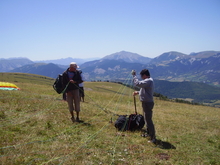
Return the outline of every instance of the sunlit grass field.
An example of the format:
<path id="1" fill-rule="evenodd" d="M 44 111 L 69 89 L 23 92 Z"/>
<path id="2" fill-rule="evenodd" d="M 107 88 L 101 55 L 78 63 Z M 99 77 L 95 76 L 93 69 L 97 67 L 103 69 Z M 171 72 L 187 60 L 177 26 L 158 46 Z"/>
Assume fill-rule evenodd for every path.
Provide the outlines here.
<path id="1" fill-rule="evenodd" d="M 7 76 L 0 73 L 0 81 L 7 81 L 15 84 L 22 90 L 18 91 L 0 91 L 0 164 L 4 165 L 15 164 L 63 164 L 67 165 L 78 164 L 108 164 L 126 165 L 147 164 L 194 164 L 198 165 L 209 164 L 219 164 L 220 146 L 220 109 L 206 106 L 184 104 L 160 100 L 155 97 L 155 104 L 153 118 L 159 143 L 155 145 L 147 142 L 148 139 L 141 137 L 141 131 L 131 132 L 120 132 L 113 126 L 117 118 L 116 114 L 122 115 L 134 113 L 134 100 L 132 95 L 133 89 L 127 87 L 120 84 L 105 82 L 85 82 L 85 102 L 81 102 L 81 108 L 80 117 L 83 123 L 72 123 L 70 119 L 67 103 L 62 100 L 62 95 L 57 94 L 52 87 L 54 80 L 46 77 L 21 74 L 17 75 L 13 74 Z M 141 105 L 137 97 L 137 109 L 138 113 L 142 113 Z"/>

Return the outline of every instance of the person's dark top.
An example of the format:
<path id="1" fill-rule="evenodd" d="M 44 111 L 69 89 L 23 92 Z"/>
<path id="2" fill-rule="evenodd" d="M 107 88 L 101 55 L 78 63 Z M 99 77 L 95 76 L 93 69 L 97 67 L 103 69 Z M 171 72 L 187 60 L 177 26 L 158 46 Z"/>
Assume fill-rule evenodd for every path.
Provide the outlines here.
<path id="1" fill-rule="evenodd" d="M 77 83 L 69 83 L 68 87 L 67 87 L 65 92 L 68 92 L 72 90 L 79 89 L 79 85 L 78 84 L 83 82 L 79 71 L 77 70 L 73 72 L 69 71 L 69 67 L 65 72 L 64 70 L 63 77 L 63 82 L 62 80 L 64 89 L 70 80 L 73 80 Z"/>

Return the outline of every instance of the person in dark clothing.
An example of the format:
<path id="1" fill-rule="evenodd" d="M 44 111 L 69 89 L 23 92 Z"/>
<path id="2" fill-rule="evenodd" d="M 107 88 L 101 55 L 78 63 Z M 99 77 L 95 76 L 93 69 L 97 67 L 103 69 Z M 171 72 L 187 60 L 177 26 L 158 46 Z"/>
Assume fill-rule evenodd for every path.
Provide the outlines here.
<path id="1" fill-rule="evenodd" d="M 152 120 L 153 111 L 152 110 L 154 106 L 153 94 L 154 90 L 154 84 L 153 80 L 150 76 L 150 74 L 148 70 L 147 69 L 143 69 L 140 73 L 141 77 L 143 80 L 141 81 L 140 82 L 136 76 L 136 73 L 133 69 L 132 73 L 133 77 L 133 82 L 135 86 L 140 87 L 140 91 L 137 91 L 133 92 L 133 94 L 134 96 L 139 94 L 140 101 L 142 102 L 143 114 L 144 117 L 147 130 L 147 134 L 145 134 L 145 138 L 147 136 L 151 137 L 149 142 L 156 143 L 155 129 L 154 124 Z"/>
<path id="2" fill-rule="evenodd" d="M 73 122 L 80 122 L 79 116 L 80 108 L 80 103 L 79 88 L 79 84 L 83 82 L 80 74 L 78 70 L 77 69 L 78 66 L 77 65 L 75 62 L 72 62 L 71 61 L 70 66 L 63 74 L 63 86 L 65 87 L 67 86 L 65 93 L 66 93 L 66 100 L 68 104 L 69 109 L 71 116 L 72 123 Z M 74 117 L 74 109 L 76 112 L 76 120 Z"/>
<path id="3" fill-rule="evenodd" d="M 85 79 L 81 70 L 79 70 L 81 77 L 83 82 L 79 84 L 79 89 L 80 87 L 79 91 L 80 95 L 80 101 L 83 101 L 84 103 L 84 96 L 85 98 L 84 89 L 84 83 L 82 83 L 86 80 Z"/>

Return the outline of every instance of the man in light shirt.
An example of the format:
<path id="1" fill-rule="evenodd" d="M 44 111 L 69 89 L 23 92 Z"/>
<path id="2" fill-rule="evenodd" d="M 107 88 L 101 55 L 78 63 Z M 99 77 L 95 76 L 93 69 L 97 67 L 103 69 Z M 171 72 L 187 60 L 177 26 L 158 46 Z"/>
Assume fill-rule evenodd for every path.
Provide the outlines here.
<path id="1" fill-rule="evenodd" d="M 147 130 L 146 129 L 147 133 L 142 136 L 146 137 L 150 136 L 150 141 L 148 142 L 156 143 L 155 128 L 152 119 L 153 112 L 152 110 L 154 106 L 153 94 L 154 92 L 154 84 L 153 80 L 150 76 L 150 74 L 148 70 L 147 69 L 143 69 L 140 73 L 142 79 L 140 82 L 136 76 L 136 73 L 133 69 L 132 73 L 133 77 L 133 82 L 135 86 L 140 87 L 140 91 L 137 91 L 133 92 L 133 96 L 138 95 L 141 102 L 142 102 L 143 114 L 144 117 Z"/>

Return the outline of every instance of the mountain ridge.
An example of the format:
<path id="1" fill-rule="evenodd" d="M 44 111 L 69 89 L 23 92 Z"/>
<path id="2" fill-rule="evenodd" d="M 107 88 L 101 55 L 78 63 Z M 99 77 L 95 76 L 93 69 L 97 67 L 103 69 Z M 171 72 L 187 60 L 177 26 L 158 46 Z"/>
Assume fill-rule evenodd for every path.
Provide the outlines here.
<path id="1" fill-rule="evenodd" d="M 70 62 L 75 62 L 79 65 L 80 65 L 88 61 L 90 61 L 99 59 L 101 58 L 95 58 L 97 57 L 84 59 L 78 58 L 66 57 L 68 58 L 64 58 L 52 60 L 48 60 L 34 61 L 36 63 L 52 63 L 62 65 L 69 65 Z"/>
<path id="2" fill-rule="evenodd" d="M 19 57 L 21 58 L 11 58 L 7 59 L 1 58 L 0 61 L 0 71 L 2 72 L 6 72 L 14 69 L 15 68 L 21 67 L 25 65 L 32 64 L 33 64 L 35 63 L 27 58 Z"/>
<path id="3" fill-rule="evenodd" d="M 11 72 L 22 73 L 29 73 L 34 74 L 41 75 L 53 78 L 56 78 L 58 74 L 65 72 L 63 71 L 65 70 L 52 63 L 47 64 L 43 63 L 33 63 L 35 64 L 25 65 L 21 67 L 17 68 L 16 68 L 12 70 L 11 71 Z"/>
<path id="4" fill-rule="evenodd" d="M 142 56 L 136 53 L 129 52 L 125 51 L 119 51 L 121 52 L 117 52 L 106 56 L 101 59 L 102 60 L 107 60 L 105 59 L 114 60 L 120 60 L 130 63 L 138 63 L 145 64 L 150 62 L 151 60 L 151 58 Z"/>
<path id="5" fill-rule="evenodd" d="M 166 52 L 148 62 L 143 64 L 139 61 L 135 61 L 137 57 L 144 57 L 137 54 L 125 51 L 121 51 L 106 56 L 98 60 L 90 61 L 83 63 L 80 67 L 83 71 L 88 81 L 97 79 L 104 80 L 114 78 L 125 79 L 132 69 L 136 69 L 138 73 L 144 68 L 149 69 L 152 75 L 155 78 L 163 80 L 176 81 L 194 81 L 203 82 L 214 85 L 220 85 L 220 79 L 219 81 L 220 73 L 220 69 L 219 65 L 220 61 L 220 51 L 206 51 L 195 53 L 191 53 L 191 55 L 187 55 L 176 51 Z M 15 71 L 26 73 L 27 71 L 25 67 L 21 68 L 15 68 L 16 66 L 12 69 L 5 64 L 5 68 L 10 68 L 10 70 L 2 70 L 5 71 L 10 71 L 17 72 Z M 57 65 L 62 69 L 57 70 L 57 73 L 66 69 L 69 65 Z M 54 70 L 47 66 L 45 68 L 45 72 L 54 72 Z M 33 68 L 32 72 L 40 74 L 45 74 L 40 71 L 36 72 Z M 8 66 L 12 66 L 9 59 Z M 36 66 L 34 66 L 35 63 L 31 62 L 36 70 Z M 137 55 L 131 59 L 133 54 Z M 53 75 L 53 79 L 56 74 Z M 0 60 L 1 65 L 2 60 Z"/>
<path id="6" fill-rule="evenodd" d="M 201 58 L 197 58 L 193 56 L 186 55 L 178 52 L 169 52 L 165 53 L 158 57 L 153 59 L 159 60 L 159 62 L 154 61 L 146 64 L 135 63 L 131 63 L 120 61 L 120 65 L 117 60 L 107 61 L 104 59 L 93 61 L 88 62 L 81 65 L 81 69 L 86 73 L 88 79 L 100 79 L 105 80 L 112 77 L 122 78 L 123 77 L 125 78 L 127 73 L 128 75 L 132 69 L 136 69 L 138 73 L 144 68 L 149 69 L 151 73 L 155 78 L 163 80 L 178 81 L 194 81 L 203 82 L 214 85 L 220 85 L 220 79 L 219 81 L 220 73 L 220 65 L 219 67 L 220 59 L 220 51 L 214 51 L 210 52 L 209 51 L 205 52 L 210 54 L 205 57 Z M 118 73 L 112 68 L 117 67 Z M 98 70 L 101 72 L 96 72 Z"/>

